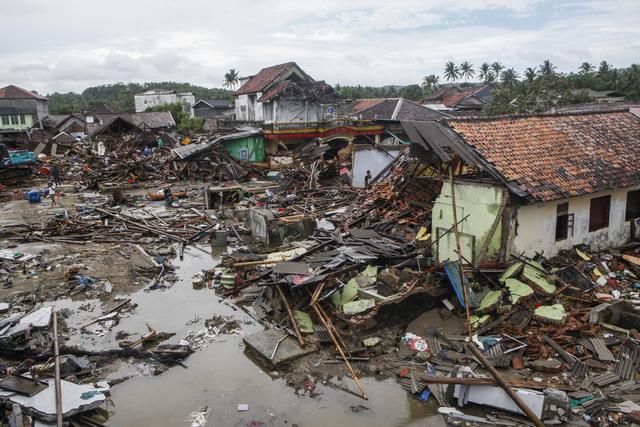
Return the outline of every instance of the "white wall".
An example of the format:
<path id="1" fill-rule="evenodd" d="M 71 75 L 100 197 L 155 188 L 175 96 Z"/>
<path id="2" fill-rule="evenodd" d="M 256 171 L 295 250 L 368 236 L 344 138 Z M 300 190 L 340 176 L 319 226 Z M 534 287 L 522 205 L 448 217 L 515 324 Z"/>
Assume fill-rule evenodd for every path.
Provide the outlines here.
<path id="1" fill-rule="evenodd" d="M 352 155 L 353 171 L 352 169 L 353 179 L 352 185 L 359 188 L 364 187 L 364 183 L 367 170 L 371 170 L 372 179 L 399 155 L 401 149 L 395 150 L 383 150 L 372 147 L 369 149 L 354 149 Z"/>
<path id="2" fill-rule="evenodd" d="M 628 191 L 640 188 L 640 186 L 628 188 L 629 189 L 608 191 L 579 197 L 520 207 L 517 212 L 517 235 L 515 235 L 515 220 L 511 225 L 511 236 L 513 236 L 510 253 L 517 253 L 525 252 L 529 257 L 536 251 L 544 250 L 545 256 L 553 256 L 561 250 L 570 249 L 575 245 L 584 243 L 590 245 L 592 249 L 602 249 L 623 244 L 630 239 L 630 225 L 628 221 L 624 221 L 626 209 L 626 200 Z M 590 199 L 604 195 L 611 195 L 609 227 L 591 232 L 589 232 Z M 555 234 L 557 205 L 569 201 L 569 213 L 574 213 L 574 229 L 573 236 L 569 235 L 567 239 L 555 242 Z"/>
<path id="3" fill-rule="evenodd" d="M 177 98 L 176 94 L 155 94 L 151 95 L 134 95 L 135 109 L 136 112 L 144 112 L 147 108 L 166 104 L 173 103 L 177 102 Z"/>
<path id="4" fill-rule="evenodd" d="M 262 91 L 254 94 L 244 94 L 235 96 L 235 110 L 236 120 L 241 121 L 245 121 L 249 120 L 249 95 L 254 101 L 255 121 L 262 121 L 264 116 L 263 115 L 263 104 L 257 101 L 262 95 Z"/>

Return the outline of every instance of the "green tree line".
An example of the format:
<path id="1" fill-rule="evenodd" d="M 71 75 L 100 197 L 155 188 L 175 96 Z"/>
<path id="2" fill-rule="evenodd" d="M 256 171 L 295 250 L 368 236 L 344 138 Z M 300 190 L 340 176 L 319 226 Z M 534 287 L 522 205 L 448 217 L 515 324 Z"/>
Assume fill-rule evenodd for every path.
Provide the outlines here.
<path id="1" fill-rule="evenodd" d="M 143 84 L 133 83 L 118 83 L 89 87 L 79 94 L 74 92 L 62 93 L 55 92 L 47 95 L 49 99 L 49 110 L 51 114 L 68 114 L 74 112 L 82 112 L 101 105 L 105 105 L 118 111 L 125 112 L 134 112 L 134 95 L 151 89 L 170 90 L 193 93 L 196 99 L 233 99 L 232 91 L 219 88 L 208 88 L 187 83 L 167 82 L 148 82 Z"/>

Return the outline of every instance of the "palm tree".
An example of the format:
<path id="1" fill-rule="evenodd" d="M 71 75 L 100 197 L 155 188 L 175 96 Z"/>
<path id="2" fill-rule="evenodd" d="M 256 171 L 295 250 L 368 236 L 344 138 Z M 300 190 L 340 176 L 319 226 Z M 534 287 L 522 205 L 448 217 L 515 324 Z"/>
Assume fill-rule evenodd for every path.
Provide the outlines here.
<path id="1" fill-rule="evenodd" d="M 545 76 L 553 76 L 555 73 L 556 66 L 551 63 L 549 59 L 545 59 L 541 65 L 540 64 L 540 69 L 539 71 L 540 75 Z"/>
<path id="2" fill-rule="evenodd" d="M 475 71 L 473 68 L 473 64 L 472 64 L 467 61 L 466 61 L 461 64 L 460 65 L 460 74 L 465 80 L 466 83 L 467 79 L 473 77 L 475 73 Z"/>
<path id="3" fill-rule="evenodd" d="M 487 76 L 490 72 L 490 65 L 486 62 L 484 62 L 479 68 L 479 75 L 478 75 L 481 80 L 486 82 Z"/>
<path id="4" fill-rule="evenodd" d="M 500 76 L 501 72 L 505 67 L 498 61 L 497 61 L 492 64 L 491 63 L 491 68 L 493 71 L 496 78 L 497 78 Z"/>
<path id="5" fill-rule="evenodd" d="M 595 66 L 592 64 L 588 62 L 583 62 L 578 69 L 580 74 L 588 74 L 595 70 Z"/>
<path id="6" fill-rule="evenodd" d="M 234 90 L 235 90 L 235 88 L 238 83 L 238 79 L 239 73 L 234 69 L 230 69 L 224 76 L 224 84 L 223 82 L 224 87 Z"/>
<path id="7" fill-rule="evenodd" d="M 458 67 L 451 61 L 450 61 L 445 64 L 444 77 L 449 81 L 453 81 L 455 82 L 460 76 L 460 72 Z"/>
<path id="8" fill-rule="evenodd" d="M 611 65 L 606 61 L 602 61 L 599 66 L 598 71 L 598 76 L 601 78 L 607 78 L 609 75 L 612 69 Z"/>
<path id="9" fill-rule="evenodd" d="M 434 90 L 438 85 L 439 81 L 439 77 L 433 74 L 424 77 L 423 82 L 423 87 L 424 87 L 429 90 Z"/>
<path id="10" fill-rule="evenodd" d="M 526 78 L 527 82 L 532 83 L 535 79 L 537 72 L 537 67 L 532 67 L 534 68 L 529 67 L 525 70 L 524 74 L 525 78 Z"/>
<path id="11" fill-rule="evenodd" d="M 503 83 L 508 87 L 512 87 L 519 77 L 518 73 L 517 73 L 513 67 L 502 72 L 501 77 Z"/>
<path id="12" fill-rule="evenodd" d="M 484 82 L 488 84 L 492 83 L 496 80 L 496 76 L 493 71 L 488 71 L 485 77 Z"/>

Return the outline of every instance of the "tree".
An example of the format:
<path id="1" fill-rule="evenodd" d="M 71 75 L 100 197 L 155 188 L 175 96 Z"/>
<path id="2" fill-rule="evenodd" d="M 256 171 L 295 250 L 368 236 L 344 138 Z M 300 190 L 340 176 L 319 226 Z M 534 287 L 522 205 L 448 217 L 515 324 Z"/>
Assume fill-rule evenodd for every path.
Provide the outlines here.
<path id="1" fill-rule="evenodd" d="M 489 71 L 485 77 L 484 82 L 488 84 L 492 83 L 496 80 L 496 76 L 494 72 L 493 71 Z"/>
<path id="2" fill-rule="evenodd" d="M 532 83 L 535 79 L 537 72 L 537 67 L 529 67 L 525 70 L 524 74 L 525 78 L 528 83 Z"/>
<path id="3" fill-rule="evenodd" d="M 592 64 L 588 62 L 584 62 L 580 65 L 579 69 L 579 73 L 582 74 L 588 74 L 594 71 L 595 70 L 595 66 Z"/>
<path id="4" fill-rule="evenodd" d="M 497 78 L 500 76 L 501 72 L 505 67 L 498 61 L 495 62 L 491 64 L 491 68 L 493 71 L 496 78 Z"/>
<path id="5" fill-rule="evenodd" d="M 419 101 L 424 97 L 424 93 L 422 89 L 419 85 L 415 84 L 414 85 L 410 85 L 402 87 L 398 92 L 398 94 L 400 97 L 415 101 Z"/>
<path id="6" fill-rule="evenodd" d="M 556 66 L 551 63 L 549 59 L 545 59 L 541 65 L 540 66 L 539 75 L 547 77 L 555 75 L 555 72 Z"/>
<path id="7" fill-rule="evenodd" d="M 460 73 L 461 77 L 464 77 L 465 81 L 466 82 L 468 78 L 474 77 L 475 71 L 473 68 L 473 64 L 469 63 L 468 61 L 464 61 L 460 66 Z"/>
<path id="8" fill-rule="evenodd" d="M 508 87 L 512 87 L 518 80 L 519 76 L 513 67 L 502 72 L 501 77 L 503 84 Z"/>
<path id="9" fill-rule="evenodd" d="M 229 89 L 231 89 L 235 91 L 236 86 L 238 83 L 238 79 L 239 73 L 234 69 L 230 69 L 224 76 L 224 81 L 223 86 Z"/>
<path id="10" fill-rule="evenodd" d="M 424 89 L 430 92 L 434 91 L 437 87 L 439 82 L 439 77 L 433 74 L 431 74 L 424 77 L 422 85 Z"/>
<path id="11" fill-rule="evenodd" d="M 479 77 L 482 81 L 487 82 L 487 77 L 490 72 L 491 68 L 489 64 L 485 61 L 479 68 Z"/>
<path id="12" fill-rule="evenodd" d="M 454 82 L 459 79 L 460 75 L 460 72 L 458 67 L 451 61 L 450 61 L 445 64 L 444 76 L 448 81 L 452 81 Z"/>
<path id="13" fill-rule="evenodd" d="M 608 79 L 610 73 L 612 68 L 608 62 L 603 60 L 600 64 L 598 70 L 598 76 L 603 79 Z"/>

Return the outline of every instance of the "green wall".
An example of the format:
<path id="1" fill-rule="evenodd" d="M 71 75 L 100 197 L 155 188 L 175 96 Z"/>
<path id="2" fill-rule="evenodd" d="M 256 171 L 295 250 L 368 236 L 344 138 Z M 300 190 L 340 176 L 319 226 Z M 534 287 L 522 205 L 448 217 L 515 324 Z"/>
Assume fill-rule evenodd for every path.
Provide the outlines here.
<path id="1" fill-rule="evenodd" d="M 264 138 L 260 135 L 251 136 L 225 141 L 223 143 L 224 148 L 228 151 L 231 156 L 237 159 L 242 159 L 241 153 L 243 149 L 246 149 L 251 156 L 247 159 L 251 162 L 261 162 L 265 160 Z"/>
<path id="2" fill-rule="evenodd" d="M 25 130 L 31 128 L 33 125 L 33 116 L 29 114 L 23 114 L 18 116 L 12 115 L 4 115 L 0 116 L 0 129 L 12 129 Z M 17 124 L 11 120 L 13 118 L 17 118 Z M 21 122 L 24 121 L 24 123 Z"/>
<path id="3" fill-rule="evenodd" d="M 457 216 L 458 222 L 468 215 L 470 216 L 458 226 L 461 243 L 461 251 L 464 257 L 470 262 L 478 255 L 500 208 L 502 202 L 503 192 L 502 187 L 482 184 L 458 181 L 455 185 Z M 454 224 L 452 207 L 451 188 L 449 181 L 444 181 L 441 193 L 436 200 L 432 212 L 432 237 L 434 241 Z M 452 230 L 435 243 L 439 261 L 457 260 L 455 235 Z M 495 256 L 500 248 L 501 234 L 501 224 L 499 224 L 491 242 L 485 258 Z"/>

